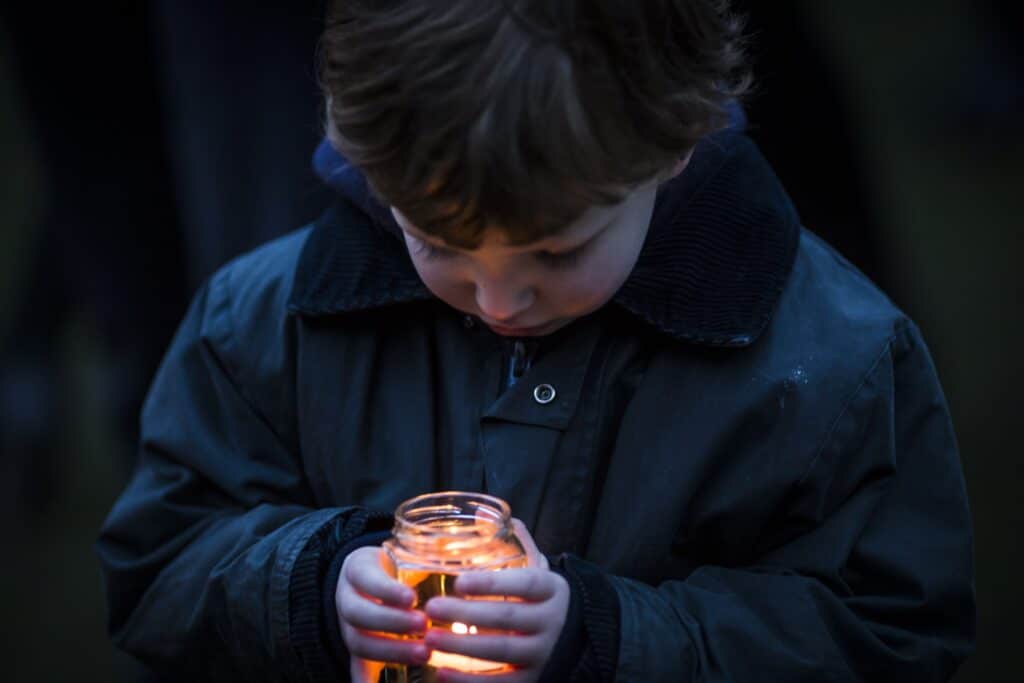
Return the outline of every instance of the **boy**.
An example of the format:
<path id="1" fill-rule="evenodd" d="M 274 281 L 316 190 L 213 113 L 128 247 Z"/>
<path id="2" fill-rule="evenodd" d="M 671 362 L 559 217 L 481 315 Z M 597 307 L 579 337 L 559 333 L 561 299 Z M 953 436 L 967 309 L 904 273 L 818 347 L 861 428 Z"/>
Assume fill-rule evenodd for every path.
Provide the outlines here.
<path id="1" fill-rule="evenodd" d="M 432 648 L 513 664 L 504 681 L 698 681 L 947 680 L 973 646 L 974 609 L 970 522 L 953 433 L 933 367 L 916 328 L 853 268 L 799 226 L 795 211 L 755 147 L 726 121 L 729 104 L 745 87 L 738 25 L 721 3 L 708 0 L 482 2 L 478 0 L 343 2 L 329 20 L 322 47 L 331 144 L 317 159 L 341 200 L 319 222 L 226 266 L 200 293 L 174 341 L 144 409 L 141 463 L 99 538 L 115 641 L 156 670 L 183 680 L 339 680 L 365 677 L 365 660 L 423 663 Z M 459 595 L 505 595 L 511 603 L 441 598 L 412 610 L 412 594 L 389 576 L 380 549 L 395 505 L 415 494 L 442 489 L 482 490 L 509 500 L 534 567 L 459 578 Z M 506 635 L 422 633 L 427 615 L 507 631 Z M 443 670 L 446 682 L 493 679 Z"/>

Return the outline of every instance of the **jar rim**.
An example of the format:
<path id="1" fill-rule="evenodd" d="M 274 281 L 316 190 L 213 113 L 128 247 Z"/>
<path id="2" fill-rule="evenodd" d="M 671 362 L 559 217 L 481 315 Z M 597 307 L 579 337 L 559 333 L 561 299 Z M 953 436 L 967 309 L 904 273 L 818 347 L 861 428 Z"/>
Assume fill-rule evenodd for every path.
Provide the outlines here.
<path id="1" fill-rule="evenodd" d="M 483 512 L 488 521 L 500 527 L 508 523 L 511 517 L 510 506 L 506 501 L 498 497 L 482 493 L 451 490 L 422 494 L 409 499 L 400 504 L 395 512 L 395 524 L 419 535 L 428 536 L 432 535 L 467 536 L 479 535 L 480 529 L 475 525 L 448 527 L 442 531 L 433 522 L 446 511 L 456 511 L 459 505 L 467 505 L 475 508 L 478 513 Z M 423 513 L 436 512 L 422 520 L 411 519 L 409 514 L 415 511 Z"/>

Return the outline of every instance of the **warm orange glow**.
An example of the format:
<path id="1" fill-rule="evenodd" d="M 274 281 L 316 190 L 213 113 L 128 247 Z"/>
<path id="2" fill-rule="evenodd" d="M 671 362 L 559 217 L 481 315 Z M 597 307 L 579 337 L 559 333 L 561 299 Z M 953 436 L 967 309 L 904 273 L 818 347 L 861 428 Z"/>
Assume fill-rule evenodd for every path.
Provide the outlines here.
<path id="1" fill-rule="evenodd" d="M 390 572 L 401 582 L 415 590 L 414 608 L 421 609 L 433 597 L 457 595 L 454 587 L 458 576 L 470 571 L 494 571 L 528 566 L 529 559 L 511 524 L 511 513 L 506 502 L 483 494 L 460 492 L 440 492 L 416 497 L 405 502 L 396 509 L 393 536 L 384 543 Z M 513 669 L 508 664 L 434 650 L 424 668 L 396 664 L 389 665 L 400 678 L 370 679 L 380 683 L 408 680 L 408 676 L 423 674 L 432 680 L 431 669 L 445 668 L 468 673 L 499 673 Z M 479 634 L 477 626 L 459 622 L 428 621 L 427 628 L 444 628 L 459 636 Z M 504 596 L 486 596 L 469 599 L 502 600 Z"/>
<path id="2" fill-rule="evenodd" d="M 433 651 L 427 665 L 439 668 L 449 668 L 464 672 L 492 672 L 506 667 L 502 663 L 439 651 Z M 459 635 L 474 634 L 478 633 L 477 627 L 473 625 L 467 625 L 461 622 L 454 622 L 451 627 L 452 632 Z"/>
<path id="3" fill-rule="evenodd" d="M 447 668 L 459 671 L 472 673 L 495 672 L 505 668 L 504 664 L 497 662 L 473 658 L 467 656 L 434 650 L 431 655 L 427 665 L 437 668 Z"/>

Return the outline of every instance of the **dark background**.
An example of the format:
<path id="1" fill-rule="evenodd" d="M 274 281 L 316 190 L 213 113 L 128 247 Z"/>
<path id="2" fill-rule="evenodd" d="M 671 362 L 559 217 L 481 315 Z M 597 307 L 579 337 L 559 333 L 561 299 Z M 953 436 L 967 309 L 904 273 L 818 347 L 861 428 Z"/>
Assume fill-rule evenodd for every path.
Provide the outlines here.
<path id="1" fill-rule="evenodd" d="M 307 163 L 317 138 L 319 113 L 313 63 L 319 9 L 315 3 L 256 10 L 257 3 L 207 2 L 103 3 L 101 7 L 0 10 L 0 415 L 3 439 L 0 466 L 0 656 L 4 681 L 105 681 L 132 676 L 131 662 L 113 652 L 105 636 L 102 583 L 90 544 L 129 471 L 138 402 L 192 290 L 212 269 L 236 253 L 309 220 L 326 201 Z M 750 1 L 760 88 L 748 107 L 752 131 L 788 186 L 808 227 L 824 235 L 875 279 L 919 323 L 932 349 L 957 427 L 975 524 L 979 623 L 978 651 L 955 679 L 960 683 L 1022 680 L 1014 656 L 1022 608 L 1020 531 L 1023 522 L 1016 397 L 1024 380 L 1024 318 L 1020 311 L 1024 176 L 1024 70 L 1014 49 L 1022 36 L 1020 11 L 1009 2 L 828 0 Z"/>

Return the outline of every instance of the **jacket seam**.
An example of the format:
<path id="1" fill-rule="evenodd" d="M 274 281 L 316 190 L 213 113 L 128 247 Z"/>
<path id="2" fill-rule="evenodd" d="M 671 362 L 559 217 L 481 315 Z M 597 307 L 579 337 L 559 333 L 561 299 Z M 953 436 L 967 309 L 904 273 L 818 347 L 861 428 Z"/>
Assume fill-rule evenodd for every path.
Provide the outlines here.
<path id="1" fill-rule="evenodd" d="M 583 432 L 581 447 L 589 455 L 583 461 L 594 467 L 589 482 L 591 490 L 591 499 L 586 502 L 594 505 L 594 511 L 588 510 L 589 523 L 585 522 L 585 535 L 581 534 L 580 539 L 581 546 L 578 550 L 581 558 L 590 547 L 594 526 L 593 514 L 606 484 L 607 470 L 610 463 L 603 462 L 597 446 L 596 432 L 607 409 L 607 398 L 611 387 L 605 380 L 613 349 L 613 341 L 605 337 L 605 344 L 600 339 L 595 346 L 592 354 L 602 353 L 595 377 L 597 385 L 597 396 L 594 402 L 594 410 L 588 410 L 588 404 L 581 392 L 586 387 L 587 373 L 585 372 L 580 386 L 581 395 L 578 405 L 582 425 L 586 426 L 588 413 L 593 413 L 593 420 L 589 428 Z M 602 490 L 595 490 L 598 474 L 603 474 L 601 482 Z M 586 493 L 586 481 L 581 481 L 582 494 Z M 602 464 L 606 467 L 604 472 L 597 472 Z"/>
<path id="2" fill-rule="evenodd" d="M 270 614 L 271 637 L 284 655 L 287 662 L 283 668 L 289 672 L 304 671 L 305 665 L 291 637 L 290 627 L 291 617 L 290 593 L 294 566 L 303 549 L 320 528 L 332 522 L 340 513 L 336 510 L 313 510 L 308 518 L 302 521 L 292 536 L 284 538 L 270 578 L 269 594 L 270 602 L 278 607 Z M 211 317 L 207 334 L 202 334 L 201 339 L 212 360 L 222 370 L 225 379 L 256 418 L 271 434 L 279 447 L 292 454 L 292 449 L 243 386 L 226 351 L 233 339 L 235 329 L 231 291 L 229 281 L 232 269 L 228 266 L 210 281 L 210 296 L 215 297 L 208 309 L 208 313 L 215 314 L 222 304 L 223 324 Z M 315 501 L 309 500 L 302 504 L 313 506 Z"/>
<path id="3" fill-rule="evenodd" d="M 817 466 L 826 448 L 831 441 L 841 422 L 857 399 L 870 378 L 875 372 L 884 358 L 890 354 L 893 344 L 903 328 L 906 324 L 906 318 L 901 318 L 896 324 L 891 334 L 886 338 L 881 350 L 859 381 L 857 386 L 845 400 L 839 412 L 826 431 L 819 445 L 799 481 L 802 486 L 810 475 Z"/>
<path id="4" fill-rule="evenodd" d="M 235 324 L 233 299 L 229 280 L 233 269 L 229 267 L 222 271 L 211 284 L 217 288 L 219 294 L 223 299 L 226 324 L 219 338 L 206 337 L 205 342 L 212 356 L 223 370 L 226 378 L 246 405 L 273 435 L 279 446 L 287 452 L 292 452 L 290 445 L 264 411 L 259 407 L 258 403 L 241 381 L 239 373 L 233 369 L 233 363 L 228 355 L 226 346 L 235 340 Z"/>

